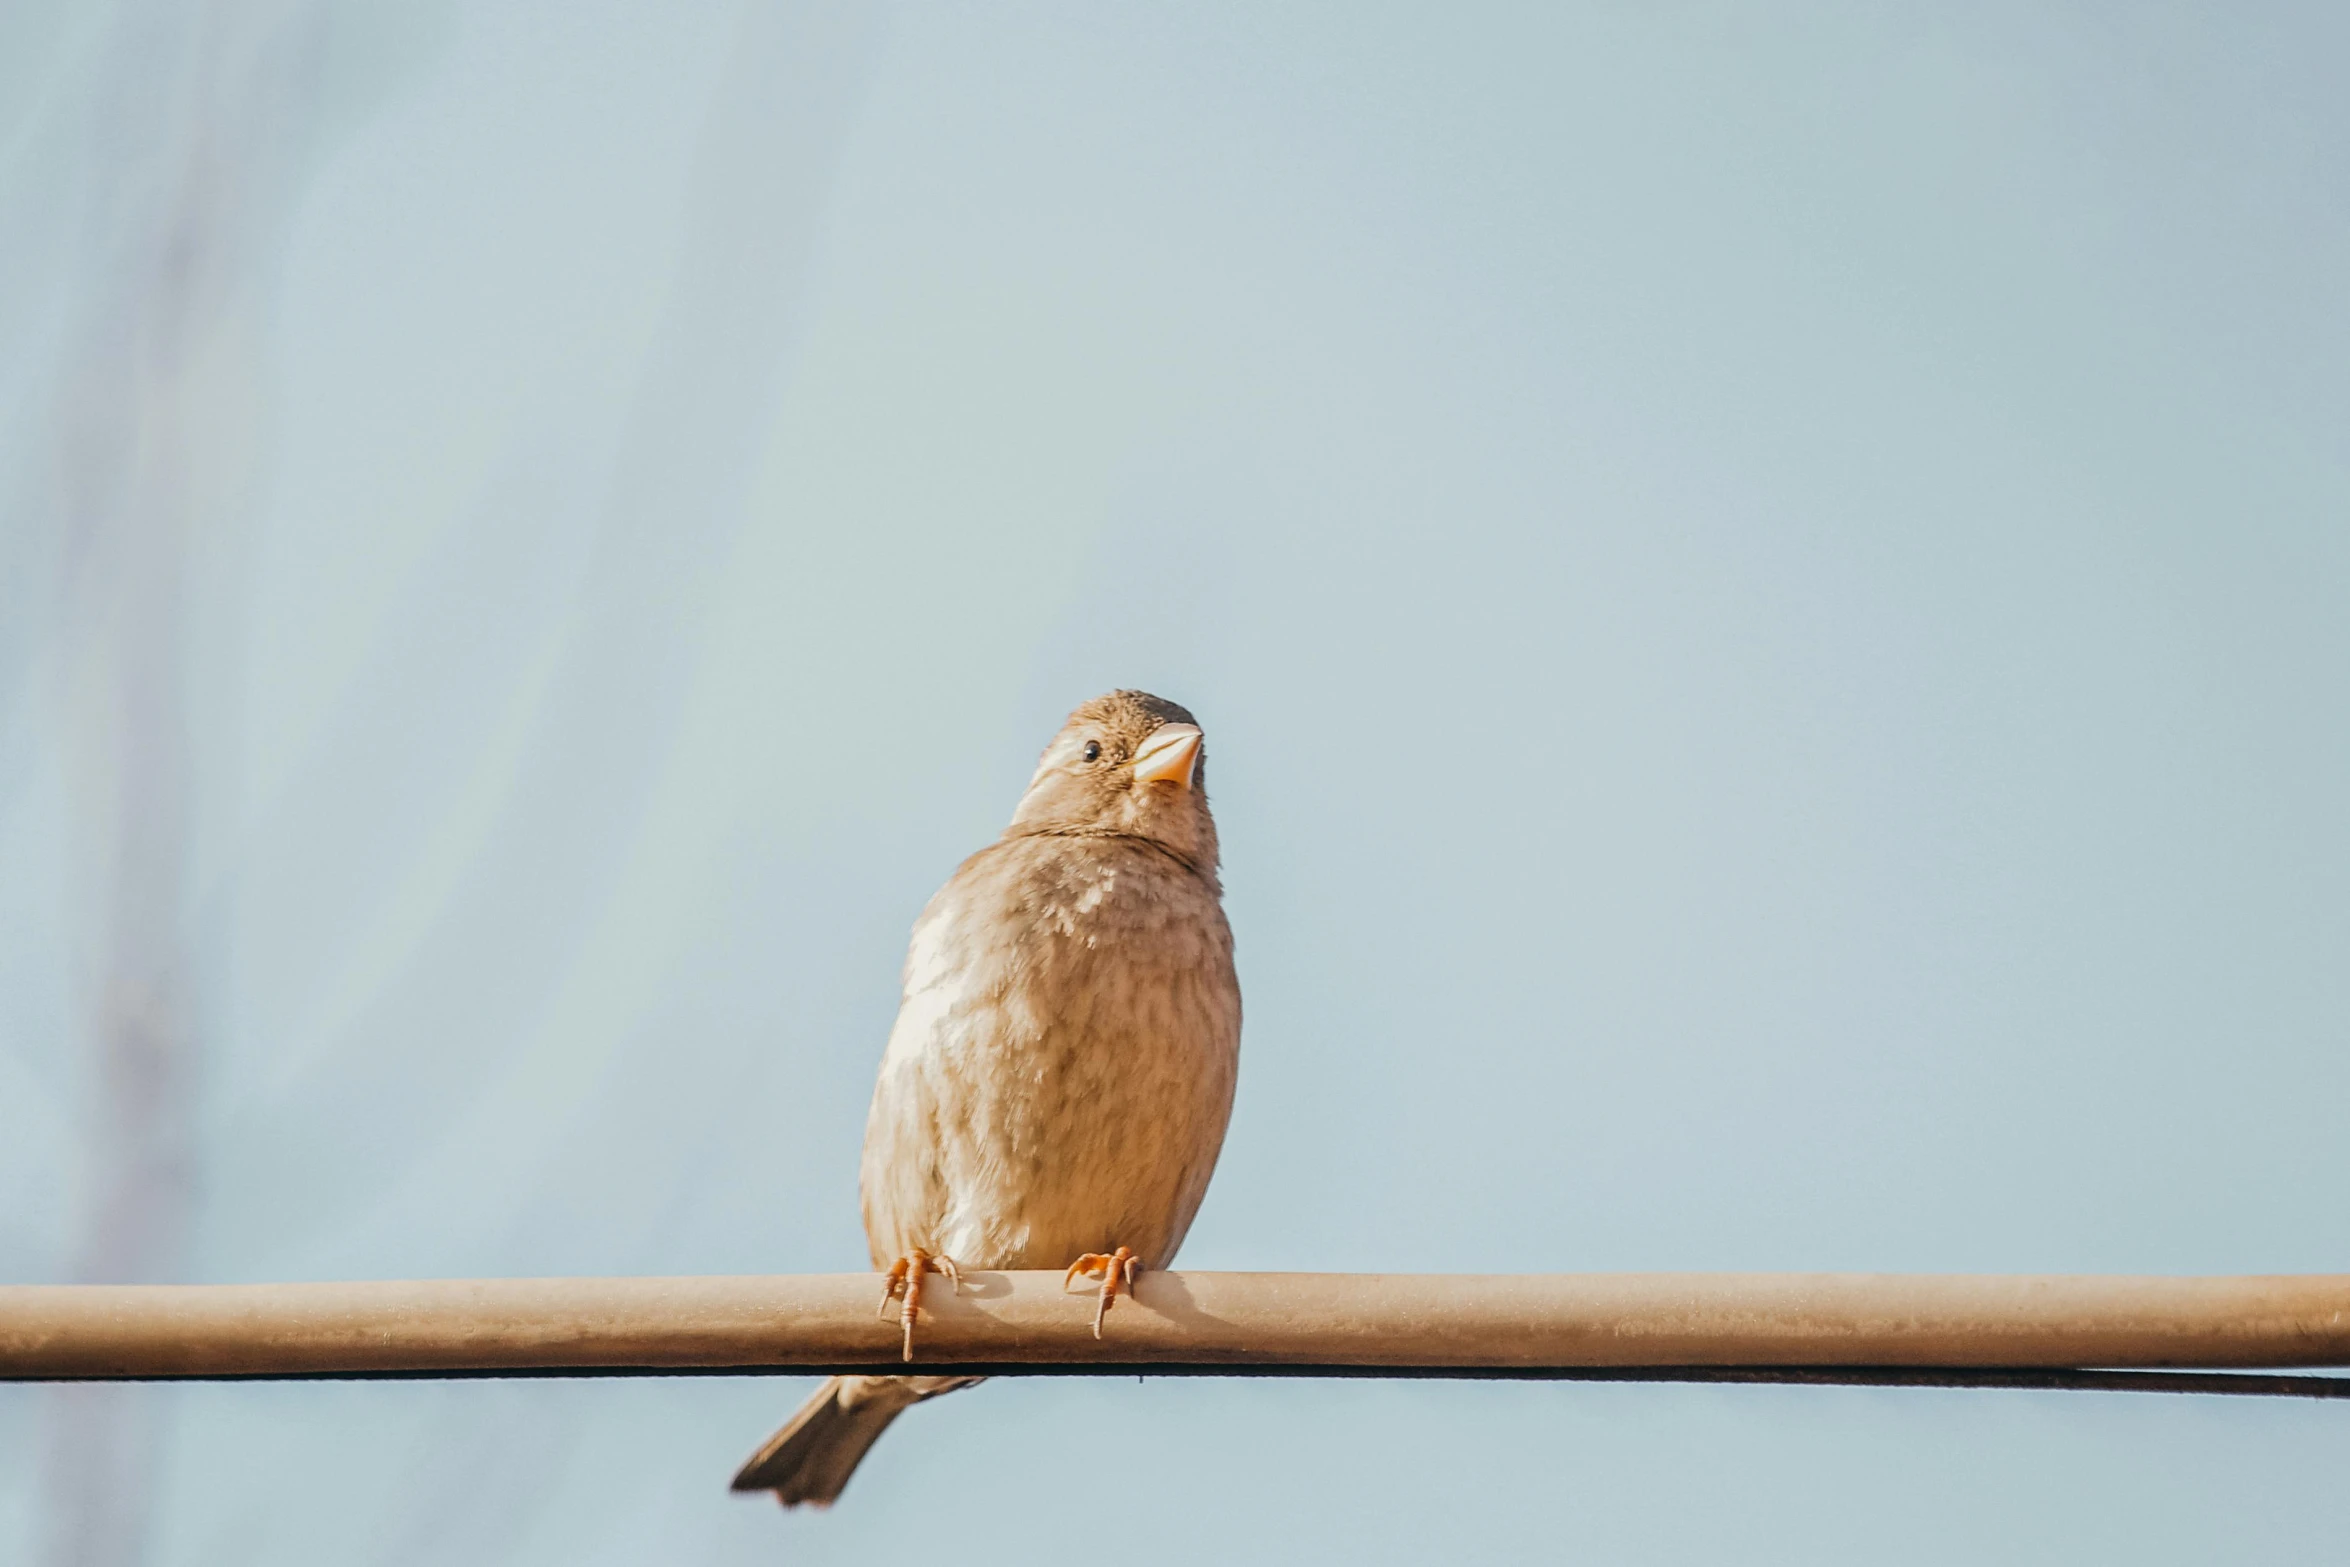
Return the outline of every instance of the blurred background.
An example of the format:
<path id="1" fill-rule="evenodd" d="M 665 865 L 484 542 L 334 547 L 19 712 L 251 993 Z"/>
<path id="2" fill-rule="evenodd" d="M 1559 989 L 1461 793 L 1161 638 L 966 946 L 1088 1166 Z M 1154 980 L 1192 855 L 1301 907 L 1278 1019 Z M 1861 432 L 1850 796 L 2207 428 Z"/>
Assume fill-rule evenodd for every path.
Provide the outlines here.
<path id="1" fill-rule="evenodd" d="M 1195 1268 L 2333 1271 L 2350 1265 L 2341 1108 L 2350 1089 L 2350 115 L 2339 85 L 2350 11 L 2316 5 L 921 6 L 21 0 L 0 10 L 0 1279 L 198 1281 L 857 1269 L 856 1154 L 908 925 L 957 860 L 996 834 L 1060 715 L 1100 689 L 1139 684 L 1193 706 L 1207 727 L 1248 1011 L 1240 1101 L 1220 1174 L 1182 1260 Z M 998 1383 L 907 1418 L 830 1515 L 786 1515 L 724 1483 L 808 1385 L 789 1379 L 0 1390 L 0 1559 L 64 1565 L 875 1561 L 894 1551 L 1005 1563 L 1108 1539 L 1119 1560 L 2052 1561 L 2315 1560 L 2350 1530 L 2350 1418 L 2304 1403 L 1991 1392 L 1217 1381 Z"/>

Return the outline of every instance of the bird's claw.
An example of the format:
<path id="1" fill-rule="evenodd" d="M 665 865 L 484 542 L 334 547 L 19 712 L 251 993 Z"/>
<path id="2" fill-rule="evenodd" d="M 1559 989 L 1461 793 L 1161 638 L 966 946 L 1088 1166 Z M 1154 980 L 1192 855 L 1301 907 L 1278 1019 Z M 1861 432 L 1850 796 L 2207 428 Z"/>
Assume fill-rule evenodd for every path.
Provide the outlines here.
<path id="1" fill-rule="evenodd" d="M 959 1295 L 962 1284 L 959 1268 L 951 1257 L 935 1256 L 920 1248 L 916 1248 L 895 1261 L 887 1272 L 877 1316 L 886 1320 L 892 1301 L 901 1301 L 899 1316 L 902 1333 L 901 1359 L 911 1363 L 913 1335 L 926 1273 L 939 1273 L 949 1278 L 952 1292 Z"/>
<path id="2" fill-rule="evenodd" d="M 1129 1247 L 1120 1246 L 1111 1254 L 1088 1253 L 1069 1266 L 1064 1277 L 1064 1293 L 1079 1276 L 1100 1281 L 1092 1327 L 1093 1336 L 1098 1340 L 1102 1337 L 1103 1320 L 1113 1300 L 1122 1291 L 1131 1293 L 1135 1277 L 1145 1264 Z"/>

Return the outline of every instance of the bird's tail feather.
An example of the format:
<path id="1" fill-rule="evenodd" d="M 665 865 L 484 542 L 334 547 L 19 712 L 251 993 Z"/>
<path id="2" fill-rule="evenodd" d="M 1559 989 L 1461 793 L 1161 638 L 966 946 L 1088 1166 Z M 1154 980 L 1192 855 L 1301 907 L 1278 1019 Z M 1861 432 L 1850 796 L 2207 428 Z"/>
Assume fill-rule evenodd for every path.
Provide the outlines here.
<path id="1" fill-rule="evenodd" d="M 867 1451 L 901 1412 L 919 1401 L 975 1383 L 979 1378 L 836 1376 L 828 1379 L 807 1402 L 740 1470 L 731 1484 L 734 1491 L 774 1490 L 783 1506 L 828 1506 L 838 1497 Z"/>

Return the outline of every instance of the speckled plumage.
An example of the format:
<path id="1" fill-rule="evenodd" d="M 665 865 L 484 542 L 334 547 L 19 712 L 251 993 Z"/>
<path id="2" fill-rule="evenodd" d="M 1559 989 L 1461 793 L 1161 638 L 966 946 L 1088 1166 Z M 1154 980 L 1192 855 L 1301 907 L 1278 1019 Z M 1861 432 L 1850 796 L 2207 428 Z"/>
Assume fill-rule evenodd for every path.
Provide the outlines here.
<path id="1" fill-rule="evenodd" d="M 1170 1263 L 1203 1199 L 1225 1131 L 1236 1077 L 1241 1011 L 1201 756 L 1186 783 L 1136 780 L 1135 755 L 1162 726 L 1193 723 L 1185 709 L 1144 693 L 1117 691 L 1079 707 L 1045 752 L 1006 834 L 962 864 L 917 920 L 867 1128 L 860 1183 L 867 1234 L 877 1268 L 920 1250 L 951 1258 L 964 1269 L 1054 1268 L 1125 1245 L 1154 1269 Z M 735 1480 L 737 1489 L 774 1489 L 785 1503 L 831 1501 L 866 1448 L 904 1406 L 967 1383 L 954 1379 L 834 1378 Z"/>

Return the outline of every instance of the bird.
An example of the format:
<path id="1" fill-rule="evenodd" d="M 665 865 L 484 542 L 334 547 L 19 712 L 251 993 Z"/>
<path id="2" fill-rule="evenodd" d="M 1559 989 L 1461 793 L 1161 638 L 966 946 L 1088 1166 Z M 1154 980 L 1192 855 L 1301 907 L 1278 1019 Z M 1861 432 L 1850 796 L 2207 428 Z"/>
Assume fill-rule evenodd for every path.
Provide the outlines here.
<path id="1" fill-rule="evenodd" d="M 964 1270 L 1065 1269 L 1064 1286 L 1094 1280 L 1093 1334 L 1140 1270 L 1171 1264 L 1203 1200 L 1224 1139 L 1236 1087 L 1242 1004 L 1222 897 L 1218 840 L 1206 793 L 1204 734 L 1188 709 L 1142 691 L 1120 689 L 1077 706 L 1046 748 L 1001 838 L 964 861 L 918 916 L 903 969 L 899 1010 L 885 1047 L 864 1138 L 859 1193 L 872 1262 L 882 1276 L 881 1314 L 897 1306 L 904 1358 L 911 1360 L 927 1275 L 959 1289 Z M 783 1506 L 830 1506 L 874 1442 L 906 1408 L 981 1381 L 981 1377 L 833 1376 L 735 1475 L 734 1491 L 772 1491 Z"/>

